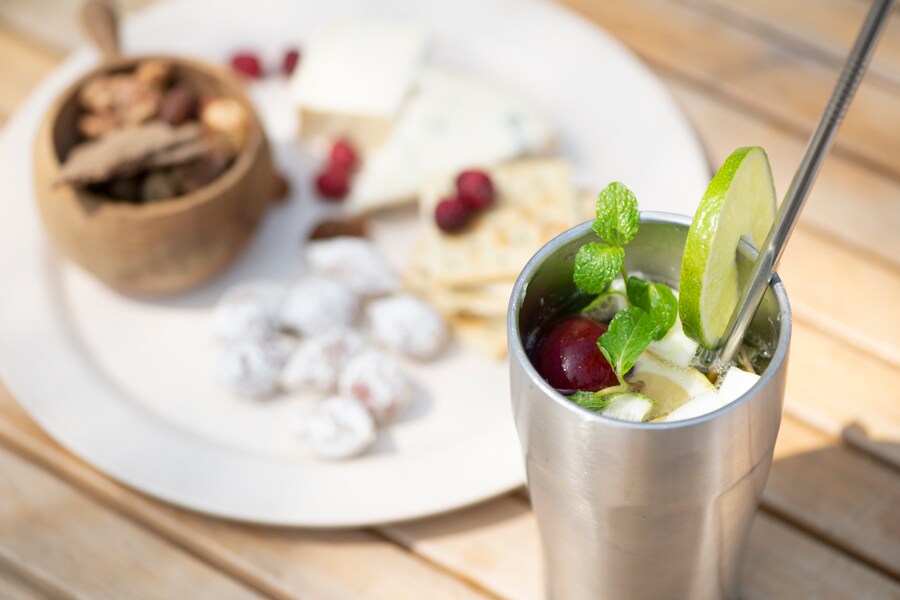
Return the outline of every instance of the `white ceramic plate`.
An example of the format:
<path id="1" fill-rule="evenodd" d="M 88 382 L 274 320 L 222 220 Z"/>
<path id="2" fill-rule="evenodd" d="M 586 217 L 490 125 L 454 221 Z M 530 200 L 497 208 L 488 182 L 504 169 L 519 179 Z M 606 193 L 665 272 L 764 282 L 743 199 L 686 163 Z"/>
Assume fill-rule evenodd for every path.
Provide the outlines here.
<path id="1" fill-rule="evenodd" d="M 42 232 L 32 195 L 30 151 L 40 117 L 62 88 L 98 60 L 94 51 L 81 48 L 40 85 L 9 125 L 0 144 L 0 366 L 3 378 L 26 410 L 57 440 L 92 465 L 131 487 L 176 504 L 228 518 L 266 523 L 322 527 L 364 525 L 419 517 L 464 506 L 502 493 L 524 483 L 519 450 L 510 414 L 506 365 L 482 360 L 454 346 L 446 358 L 426 367 L 410 367 L 422 391 L 405 419 L 382 432 L 375 450 L 356 460 L 335 464 L 314 461 L 301 453 L 294 432 L 300 400 L 249 401 L 238 399 L 216 384 L 213 369 L 217 347 L 210 334 L 210 307 L 225 289 L 237 282 L 258 277 L 295 278 L 302 270 L 298 240 L 324 209 L 311 199 L 303 152 L 291 143 L 294 125 L 277 77 L 252 90 L 274 141 L 281 169 L 294 181 L 294 200 L 271 211 L 250 248 L 226 274 L 195 292 L 164 300 L 149 300 L 115 294 L 53 252 Z M 596 189 L 615 178 L 634 188 L 643 208 L 691 213 L 709 178 L 708 164 L 689 126 L 664 88 L 637 60 L 604 33 L 560 8 L 542 2 L 457 0 L 450 2 L 336 0 L 287 2 L 232 0 L 206 3 L 193 1 L 154 6 L 125 23 L 126 51 L 183 53 L 221 62 L 238 48 L 258 48 L 274 66 L 285 47 L 301 44 L 313 32 L 336 17 L 367 14 L 422 22 L 433 40 L 431 62 L 458 67 L 516 88 L 539 103 L 558 125 L 561 153 L 574 163 L 579 181 Z M 374 238 L 398 264 L 413 242 L 416 228 L 408 215 L 378 220 Z"/>

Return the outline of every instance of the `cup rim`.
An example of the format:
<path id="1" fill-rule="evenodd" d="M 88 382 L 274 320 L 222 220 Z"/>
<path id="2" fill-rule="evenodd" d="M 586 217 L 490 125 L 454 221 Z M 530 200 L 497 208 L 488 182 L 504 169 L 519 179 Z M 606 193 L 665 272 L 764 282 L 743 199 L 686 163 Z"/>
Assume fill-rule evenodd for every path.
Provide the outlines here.
<path id="1" fill-rule="evenodd" d="M 745 404 L 754 393 L 768 385 L 787 358 L 792 328 L 790 304 L 782 281 L 776 272 L 769 284 L 777 301 L 781 318 L 778 340 L 769 365 L 754 385 L 746 392 L 728 404 L 711 412 L 688 419 L 671 422 L 632 422 L 606 417 L 579 406 L 561 394 L 541 377 L 526 354 L 519 328 L 519 313 L 532 276 L 548 257 L 565 245 L 583 236 L 592 227 L 589 221 L 575 226 L 558 235 L 546 244 L 528 261 L 515 282 L 507 310 L 507 332 L 510 360 L 517 360 L 530 380 L 542 390 L 545 396 L 565 410 L 572 411 L 581 418 L 595 419 L 604 424 L 628 429 L 649 430 L 674 430 L 700 425 L 717 419 Z M 680 214 L 662 211 L 640 211 L 640 223 L 657 223 L 690 226 L 691 218 Z"/>

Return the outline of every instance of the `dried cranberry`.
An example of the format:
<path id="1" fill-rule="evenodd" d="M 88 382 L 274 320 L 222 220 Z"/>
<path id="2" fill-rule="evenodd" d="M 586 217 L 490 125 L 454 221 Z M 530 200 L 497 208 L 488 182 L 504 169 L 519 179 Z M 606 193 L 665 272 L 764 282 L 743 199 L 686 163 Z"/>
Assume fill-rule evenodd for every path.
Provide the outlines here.
<path id="1" fill-rule="evenodd" d="M 286 76 L 291 75 L 299 63 L 300 55 L 299 50 L 294 48 L 295 49 L 290 49 L 284 54 L 282 65 L 282 73 Z"/>
<path id="2" fill-rule="evenodd" d="M 598 338 L 608 330 L 606 326 L 583 316 L 574 316 L 561 320 L 547 332 L 538 343 L 535 359 L 535 367 L 542 377 L 552 386 L 558 389 L 571 390 L 595 391 L 617 384 L 617 379 L 613 371 L 597 344 Z"/>
<path id="3" fill-rule="evenodd" d="M 435 211 L 435 219 L 439 228 L 446 233 L 454 233 L 460 231 L 468 222 L 470 215 L 470 209 L 457 197 L 452 197 L 441 200 L 437 205 Z"/>
<path id="4" fill-rule="evenodd" d="M 491 179 L 485 172 L 478 170 L 466 170 L 458 175 L 456 182 L 459 198 L 470 208 L 476 210 L 480 210 L 489 207 L 494 199 L 495 194 L 493 185 Z"/>
<path id="5" fill-rule="evenodd" d="M 195 115 L 198 101 L 195 92 L 184 86 L 176 86 L 168 90 L 163 96 L 158 111 L 158 116 L 171 125 L 176 126 L 181 124 Z"/>
<path id="6" fill-rule="evenodd" d="M 329 157 L 329 161 L 333 166 L 345 169 L 349 171 L 355 169 L 358 163 L 358 156 L 356 151 L 349 141 L 345 140 L 338 140 L 333 145 Z"/>
<path id="7" fill-rule="evenodd" d="M 344 198 L 347 194 L 349 190 L 350 178 L 350 174 L 349 170 L 333 165 L 329 165 L 316 177 L 316 186 L 319 193 L 322 197 L 331 200 L 339 200 Z"/>
<path id="8" fill-rule="evenodd" d="M 231 59 L 231 65 L 234 70 L 241 74 L 250 78 L 259 78 L 262 74 L 262 70 L 260 60 L 256 54 L 249 52 L 240 52 L 233 55 Z"/>

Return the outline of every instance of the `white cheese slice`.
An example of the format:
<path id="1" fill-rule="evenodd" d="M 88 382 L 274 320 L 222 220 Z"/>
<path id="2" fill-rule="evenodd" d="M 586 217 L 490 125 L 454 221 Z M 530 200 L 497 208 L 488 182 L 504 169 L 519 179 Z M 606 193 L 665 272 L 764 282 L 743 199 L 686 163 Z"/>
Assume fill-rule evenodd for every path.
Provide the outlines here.
<path id="1" fill-rule="evenodd" d="M 303 61 L 290 81 L 290 95 L 300 114 L 301 136 L 307 140 L 329 139 L 347 137 L 360 147 L 367 148 L 382 142 L 388 135 L 395 119 L 415 81 L 425 55 L 426 39 L 423 29 L 411 23 L 382 20 L 348 20 L 334 23 L 313 39 L 304 53 Z"/>
<path id="2" fill-rule="evenodd" d="M 495 84 L 439 68 L 424 68 L 416 89 L 408 100 L 387 140 L 365 157 L 361 168 L 354 178 L 347 204 L 352 212 L 365 212 L 413 200 L 426 178 L 431 175 L 449 172 L 454 173 L 469 167 L 486 167 L 520 156 L 548 151 L 553 146 L 553 133 L 550 123 L 535 106 L 517 94 Z"/>

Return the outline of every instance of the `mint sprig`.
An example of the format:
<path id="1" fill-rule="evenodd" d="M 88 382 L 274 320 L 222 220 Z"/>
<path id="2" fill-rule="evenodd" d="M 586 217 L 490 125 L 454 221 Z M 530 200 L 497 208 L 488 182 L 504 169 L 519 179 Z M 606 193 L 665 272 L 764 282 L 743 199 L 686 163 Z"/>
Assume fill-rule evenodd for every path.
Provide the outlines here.
<path id="1" fill-rule="evenodd" d="M 627 281 L 627 275 L 624 269 L 624 246 L 632 240 L 638 229 L 639 213 L 635 195 L 621 182 L 613 182 L 599 193 L 596 208 L 596 217 L 592 225 L 593 231 L 607 243 L 594 242 L 586 244 L 579 249 L 575 259 L 574 282 L 579 289 L 590 294 L 600 294 L 612 282 L 620 272 Z"/>
<path id="2" fill-rule="evenodd" d="M 630 385 L 625 380 L 625 376 L 640 356 L 654 340 L 661 340 L 674 324 L 677 318 L 678 304 L 673 292 L 664 284 L 645 281 L 636 277 L 629 277 L 624 267 L 625 251 L 623 247 L 632 241 L 638 230 L 639 212 L 634 194 L 621 182 L 612 182 L 600 193 L 597 202 L 596 216 L 591 228 L 605 242 L 590 242 L 579 248 L 574 261 L 573 281 L 580 290 L 590 294 L 600 295 L 583 312 L 592 312 L 613 304 L 612 292 L 605 290 L 620 273 L 625 283 L 625 294 L 629 305 L 619 309 L 612 318 L 607 331 L 598 338 L 597 345 L 614 371 L 619 384 L 595 392 L 579 391 L 569 397 L 572 401 L 583 407 L 596 412 L 602 411 L 609 403 L 613 394 L 637 391 L 641 384 Z"/>

